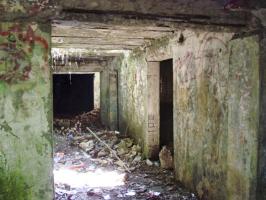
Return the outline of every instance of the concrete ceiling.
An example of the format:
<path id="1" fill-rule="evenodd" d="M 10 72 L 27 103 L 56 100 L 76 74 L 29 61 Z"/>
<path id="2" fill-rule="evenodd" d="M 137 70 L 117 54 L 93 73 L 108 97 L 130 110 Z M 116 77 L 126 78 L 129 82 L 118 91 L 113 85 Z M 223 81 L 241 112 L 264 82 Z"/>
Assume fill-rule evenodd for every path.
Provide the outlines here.
<path id="1" fill-rule="evenodd" d="M 90 1 L 78 0 L 63 0 L 58 3 L 60 9 L 60 14 L 55 15 L 52 24 L 52 47 L 56 53 L 67 54 L 72 60 L 76 57 L 82 57 L 83 60 L 106 60 L 115 56 L 119 55 L 124 51 L 130 51 L 143 45 L 147 45 L 156 39 L 172 35 L 177 30 L 182 29 L 184 24 L 191 24 L 209 25 L 209 24 L 221 26 L 240 27 L 246 26 L 249 15 L 245 12 L 240 11 L 230 12 L 224 9 L 224 0 L 206 0 L 202 1 L 190 0 L 168 0 L 164 1 L 158 0 L 94 0 Z"/>
<path id="2" fill-rule="evenodd" d="M 123 52 L 132 50 L 145 44 L 148 45 L 152 41 L 159 38 L 170 35 L 174 33 L 175 28 L 167 26 L 161 26 L 142 24 L 136 25 L 113 24 L 94 22 L 81 22 L 75 21 L 55 20 L 52 24 L 52 40 L 53 56 L 54 58 L 59 51 L 62 54 L 68 54 L 69 58 L 74 57 L 80 57 L 87 60 L 90 58 L 94 60 L 96 59 L 101 60 L 105 58 L 112 57 L 119 55 Z"/>

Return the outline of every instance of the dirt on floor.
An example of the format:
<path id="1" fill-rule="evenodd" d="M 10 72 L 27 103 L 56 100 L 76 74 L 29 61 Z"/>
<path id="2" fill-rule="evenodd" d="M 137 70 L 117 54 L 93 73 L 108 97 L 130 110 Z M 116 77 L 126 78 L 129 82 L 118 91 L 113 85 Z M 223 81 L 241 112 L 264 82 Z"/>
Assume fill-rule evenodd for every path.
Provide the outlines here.
<path id="1" fill-rule="evenodd" d="M 54 123 L 55 139 L 54 168 L 55 196 L 55 200 L 99 200 L 106 199 L 117 200 L 121 199 L 128 200 L 184 200 L 197 200 L 196 196 L 183 188 L 179 183 L 175 182 L 174 177 L 173 170 L 166 169 L 162 169 L 159 161 L 144 160 L 141 155 L 141 149 L 139 145 L 135 144 L 132 139 L 125 137 L 117 131 L 110 131 L 101 127 L 99 122 L 98 111 L 93 111 L 93 123 L 90 119 L 92 115 L 89 113 L 84 113 L 81 121 L 81 116 L 77 116 L 71 119 L 55 119 Z"/>

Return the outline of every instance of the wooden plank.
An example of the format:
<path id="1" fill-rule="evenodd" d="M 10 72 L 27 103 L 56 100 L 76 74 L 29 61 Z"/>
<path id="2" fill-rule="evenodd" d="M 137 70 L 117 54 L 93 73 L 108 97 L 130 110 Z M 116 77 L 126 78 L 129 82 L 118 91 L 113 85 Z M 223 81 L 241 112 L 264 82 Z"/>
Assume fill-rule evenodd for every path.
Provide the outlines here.
<path id="1" fill-rule="evenodd" d="M 82 28 L 76 27 L 72 28 L 65 26 L 57 26 L 52 28 L 52 36 L 55 37 L 61 37 L 65 36 L 72 37 L 93 37 L 113 39 L 115 38 L 130 39 L 130 38 L 137 39 L 151 39 L 158 38 L 174 33 L 171 31 L 148 31 L 150 30 L 144 31 L 139 31 L 138 29 L 134 30 L 117 30 L 103 29 L 97 28 L 99 29 Z"/>
<path id="2" fill-rule="evenodd" d="M 91 29 L 99 29 L 120 30 L 126 30 L 130 31 L 134 30 L 145 31 L 174 31 L 175 29 L 169 26 L 160 26 L 151 24 L 137 23 L 139 24 L 133 23 L 135 24 L 127 23 L 111 24 L 104 22 L 85 22 L 73 20 L 54 20 L 52 23 L 52 27 L 62 26 L 68 28 L 72 28 Z"/>
<path id="3" fill-rule="evenodd" d="M 78 51 L 73 51 L 73 48 L 65 47 L 67 48 L 61 47 L 58 48 L 52 47 L 52 53 L 54 49 L 55 49 L 69 56 L 76 56 L 80 54 L 84 57 L 89 57 L 98 59 L 103 60 L 107 60 L 116 56 L 119 56 L 123 54 L 125 50 L 98 50 L 100 49 L 93 51 L 90 49 L 82 49 L 82 53 L 81 53 Z"/>
<path id="4" fill-rule="evenodd" d="M 52 72 L 56 74 L 57 73 L 78 73 L 99 72 L 103 71 L 105 68 L 103 66 L 97 65 L 89 65 L 87 66 L 72 67 L 68 66 L 54 66 Z"/>
<path id="5" fill-rule="evenodd" d="M 54 37 L 56 36 L 52 37 L 52 44 L 91 44 L 97 45 L 95 44 L 102 45 L 113 45 L 111 44 L 118 45 L 129 45 L 138 46 L 143 45 L 146 41 L 150 41 L 151 40 L 139 39 L 132 39 L 118 38 L 120 37 L 114 38 L 107 38 L 89 37 L 67 37 L 69 36 L 63 37 Z"/>
<path id="6" fill-rule="evenodd" d="M 133 45 L 105 45 L 87 44 L 52 44 L 52 47 L 55 48 L 68 48 L 86 49 L 91 51 L 98 50 L 113 50 L 117 51 L 122 50 L 132 50 L 139 46 Z"/>

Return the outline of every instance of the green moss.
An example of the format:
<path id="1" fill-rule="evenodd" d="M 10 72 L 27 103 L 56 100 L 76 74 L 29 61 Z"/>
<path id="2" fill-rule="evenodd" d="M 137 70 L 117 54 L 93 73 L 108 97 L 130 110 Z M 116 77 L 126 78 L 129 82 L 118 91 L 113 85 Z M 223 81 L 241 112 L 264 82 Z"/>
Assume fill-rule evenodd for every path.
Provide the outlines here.
<path id="1" fill-rule="evenodd" d="M 23 82 L 23 85 L 22 83 L 10 85 L 10 90 L 13 92 L 25 91 L 29 91 L 34 89 L 36 85 L 36 81 L 26 81 L 28 82 Z"/>
<path id="2" fill-rule="evenodd" d="M 45 138 L 46 142 L 47 140 L 48 142 L 52 148 L 53 146 L 53 136 L 50 132 L 46 133 L 47 132 L 42 132 L 42 137 Z"/>
<path id="3" fill-rule="evenodd" d="M 27 200 L 31 199 L 30 189 L 21 173 L 19 171 L 21 170 L 9 170 L 6 165 L 3 161 L 0 164 L 0 200 Z"/>
<path id="4" fill-rule="evenodd" d="M 52 169 L 52 138 L 52 110 L 51 77 L 49 70 L 48 62 L 50 45 L 50 23 L 44 25 L 33 23 L 0 23 L 0 29 L 11 33 L 6 36 L 0 36 L 0 43 L 4 45 L 16 43 L 15 48 L 10 51 L 0 51 L 0 57 L 5 58 L 0 67 L 0 74 L 7 78 L 0 80 L 0 95 L 1 109 L 5 111 L 1 113 L 0 128 L 0 200 L 44 200 L 52 199 L 52 180 L 50 173 Z M 37 40 L 31 41 L 19 39 L 20 38 L 28 37 L 30 35 Z"/>
<path id="5" fill-rule="evenodd" d="M 0 93 L 4 93 L 5 92 L 7 87 L 5 83 L 1 81 L 0 82 Z"/>
<path id="6" fill-rule="evenodd" d="M 38 154 L 42 156 L 43 154 L 43 146 L 44 148 L 43 144 L 39 143 L 36 143 L 35 146 L 35 148 Z"/>
<path id="7" fill-rule="evenodd" d="M 159 39 L 153 41 L 151 45 L 150 47 L 149 45 L 149 49 L 152 53 L 152 51 L 157 51 L 158 49 L 167 47 L 169 45 L 170 37 L 168 36 L 164 36 L 166 37 L 163 37 Z"/>
<path id="8" fill-rule="evenodd" d="M 17 138 L 19 137 L 13 133 L 13 131 L 12 127 L 10 127 L 8 123 L 6 122 L 8 121 L 4 121 L 4 122 L 0 124 L 0 130 L 1 130 Z"/>
<path id="9" fill-rule="evenodd" d="M 0 196 L 0 200 L 26 200 L 30 199 L 29 194 L 28 192 L 29 188 L 25 182 L 21 174 L 17 171 L 14 172 L 9 172 L 8 175 L 6 174 L 1 175 L 0 180 L 0 192 L 1 190 Z"/>

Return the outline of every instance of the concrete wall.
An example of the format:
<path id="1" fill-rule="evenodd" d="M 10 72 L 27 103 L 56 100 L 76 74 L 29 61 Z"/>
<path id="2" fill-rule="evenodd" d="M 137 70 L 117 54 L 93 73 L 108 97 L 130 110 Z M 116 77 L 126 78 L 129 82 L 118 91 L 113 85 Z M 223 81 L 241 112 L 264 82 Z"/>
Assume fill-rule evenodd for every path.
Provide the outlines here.
<path id="1" fill-rule="evenodd" d="M 147 71 L 147 90 L 148 94 L 147 105 L 148 119 L 148 123 L 147 134 L 145 134 L 145 146 L 145 153 L 147 157 L 152 158 L 158 158 L 159 151 L 160 129 L 160 87 L 160 62 L 148 62 Z"/>
<path id="2" fill-rule="evenodd" d="M 96 72 L 94 78 L 94 108 L 100 108 L 100 72 Z"/>
<path id="3" fill-rule="evenodd" d="M 131 55 L 125 54 L 124 57 L 115 59 L 111 64 L 118 67 L 118 106 L 119 114 L 118 112 L 119 125 L 119 129 L 122 134 L 130 134 L 135 140 L 135 141 L 141 145 L 144 145 L 145 137 L 144 133 L 146 133 L 147 129 L 147 116 L 148 118 L 147 109 L 147 98 L 146 94 L 147 90 L 147 65 L 143 55 L 139 55 L 137 51 Z"/>
<path id="4" fill-rule="evenodd" d="M 101 121 L 103 125 L 108 126 L 109 120 L 108 116 L 109 110 L 109 78 L 109 74 L 107 70 L 100 72 L 100 102 L 101 108 L 100 113 Z"/>
<path id="5" fill-rule="evenodd" d="M 51 200 L 53 197 L 52 164 L 52 121 L 51 80 L 49 62 L 48 64 L 50 49 L 50 25 L 33 23 L 0 23 L 0 122 L 0 199 L 9 200 L 35 200 L 39 199 L 46 200 Z"/>
<path id="6" fill-rule="evenodd" d="M 157 41 L 145 51 L 136 51 L 120 60 L 116 60 L 116 64 L 121 66 L 119 70 L 119 110 L 120 130 L 127 130 L 144 148 L 144 156 L 152 156 L 152 136 L 148 130 L 148 109 L 150 101 L 147 79 L 148 73 L 146 60 L 152 61 L 173 58 L 174 76 L 174 157 L 176 178 L 198 194 L 203 199 L 222 199 L 235 200 L 255 199 L 255 195 L 257 176 L 257 161 L 259 113 L 259 49 L 257 36 L 233 39 L 233 33 L 220 31 L 212 32 L 201 30 L 188 30 L 177 33 L 172 37 Z M 159 141 L 154 140 L 154 145 Z"/>
<path id="7" fill-rule="evenodd" d="M 261 92 L 260 99 L 260 122 L 259 141 L 258 139 L 259 145 L 259 153 L 258 172 L 258 182 L 257 195 L 258 199 L 266 199 L 266 189 L 265 191 L 266 185 L 266 130 L 266 122 L 265 124 L 266 116 L 266 64 L 266 33 L 265 29 L 262 35 L 261 34 L 260 49 L 261 50 L 260 57 L 260 94 Z M 266 21 L 266 16 L 265 18 L 265 23 Z"/>
<path id="8" fill-rule="evenodd" d="M 204 199 L 254 199 L 256 180 L 257 150 L 258 118 L 259 114 L 258 109 L 259 101 L 258 40 L 256 37 L 233 40 L 229 42 L 230 34 L 221 34 L 203 33 L 195 37 L 191 37 L 186 40 L 184 45 L 174 50 L 174 133 L 175 163 L 176 177 L 192 189 L 196 190 L 199 196 Z"/>
<path id="9" fill-rule="evenodd" d="M 118 103 L 117 78 L 117 71 L 116 71 L 112 69 L 109 69 L 102 71 L 100 75 L 100 103 L 101 107 L 100 112 L 101 120 L 102 124 L 112 130 L 117 130 L 118 128 Z"/>

